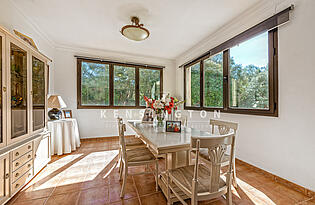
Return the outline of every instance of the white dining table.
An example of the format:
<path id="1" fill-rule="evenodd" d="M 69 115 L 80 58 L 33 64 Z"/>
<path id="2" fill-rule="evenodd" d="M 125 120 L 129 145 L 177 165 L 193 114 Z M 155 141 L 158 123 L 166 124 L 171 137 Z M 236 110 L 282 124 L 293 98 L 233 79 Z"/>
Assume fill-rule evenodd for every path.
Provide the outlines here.
<path id="1" fill-rule="evenodd" d="M 177 133 L 173 132 L 166 132 L 164 128 L 159 128 L 154 126 L 153 124 L 145 123 L 139 120 L 129 120 L 128 124 L 146 144 L 150 147 L 156 156 L 166 155 L 166 169 L 172 169 L 186 165 L 189 165 L 189 158 L 190 160 L 189 152 L 191 139 L 191 135 L 192 136 L 206 137 L 215 136 L 209 132 L 202 131 L 194 128 L 181 127 L 181 132 Z M 165 195 L 167 193 L 166 182 L 166 177 L 165 173 L 161 173 L 159 177 L 159 185 Z M 176 196 L 171 198 L 176 202 Z"/>

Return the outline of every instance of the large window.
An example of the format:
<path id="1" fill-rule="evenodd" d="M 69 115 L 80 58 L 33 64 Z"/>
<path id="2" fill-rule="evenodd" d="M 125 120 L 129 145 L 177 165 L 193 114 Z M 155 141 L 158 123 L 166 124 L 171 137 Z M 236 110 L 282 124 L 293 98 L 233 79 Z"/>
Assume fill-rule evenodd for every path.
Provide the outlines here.
<path id="1" fill-rule="evenodd" d="M 145 105 L 144 96 L 157 99 L 161 97 L 163 91 L 162 86 L 163 71 L 162 67 L 153 67 L 129 64 L 116 63 L 112 62 L 106 62 L 95 60 L 87 60 L 78 58 L 77 62 L 78 68 L 78 107 L 83 109 L 87 108 L 94 109 L 99 108 L 103 109 L 110 108 L 143 108 Z"/>
<path id="2" fill-rule="evenodd" d="M 185 109 L 202 110 L 220 110 L 225 112 L 273 116 L 277 116 L 277 46 L 277 28 L 270 31 L 261 32 L 255 35 L 250 36 L 246 36 L 246 39 L 229 48 L 220 50 L 215 48 L 215 53 L 206 55 L 186 65 L 184 70 L 185 86 Z M 237 37 L 234 41 L 238 41 Z"/>

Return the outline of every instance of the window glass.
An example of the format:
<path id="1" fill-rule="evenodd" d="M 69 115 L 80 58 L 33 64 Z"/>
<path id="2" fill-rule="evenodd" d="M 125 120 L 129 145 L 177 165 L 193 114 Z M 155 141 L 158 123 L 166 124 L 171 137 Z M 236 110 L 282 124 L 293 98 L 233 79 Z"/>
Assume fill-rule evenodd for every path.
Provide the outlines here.
<path id="1" fill-rule="evenodd" d="M 33 93 L 32 97 L 33 111 L 33 130 L 36 130 L 45 127 L 45 96 L 46 98 L 45 91 L 45 66 L 44 62 L 40 61 L 40 60 L 34 57 L 32 57 L 32 89 Z"/>
<path id="2" fill-rule="evenodd" d="M 145 106 L 146 104 L 145 99 L 144 101 L 144 96 L 146 96 L 149 98 L 155 99 L 159 99 L 160 97 L 160 82 L 161 84 L 160 77 L 160 72 L 163 72 L 159 70 L 149 69 L 141 69 L 140 67 L 139 72 L 139 95 L 140 99 L 139 101 L 141 106 Z"/>
<path id="3" fill-rule="evenodd" d="M 81 67 L 81 104 L 84 105 L 93 105 L 95 106 L 100 105 L 104 106 L 105 105 L 109 105 L 109 65 L 107 64 L 103 64 L 87 62 L 82 62 Z"/>
<path id="4" fill-rule="evenodd" d="M 11 76 L 11 80 L 10 78 L 11 84 L 11 138 L 15 138 L 27 134 L 28 130 L 27 129 L 27 88 L 27 52 L 15 45 L 16 44 L 10 43 L 10 56 Z"/>
<path id="5" fill-rule="evenodd" d="M 195 107 L 200 107 L 200 63 L 198 63 L 186 68 L 186 106 Z"/>
<path id="6" fill-rule="evenodd" d="M 115 65 L 114 68 L 114 106 L 135 106 L 135 91 L 136 93 L 135 86 L 135 68 L 133 67 L 119 66 Z"/>
<path id="7" fill-rule="evenodd" d="M 229 106 L 232 108 L 259 109 L 269 109 L 268 68 L 268 32 L 264 32 L 266 33 L 261 34 L 230 49 L 230 63 L 229 67 L 230 77 L 230 99 Z"/>
<path id="8" fill-rule="evenodd" d="M 223 107 L 223 54 L 222 52 L 209 58 L 203 61 L 204 63 L 204 68 L 203 66 L 204 74 L 204 107 Z"/>

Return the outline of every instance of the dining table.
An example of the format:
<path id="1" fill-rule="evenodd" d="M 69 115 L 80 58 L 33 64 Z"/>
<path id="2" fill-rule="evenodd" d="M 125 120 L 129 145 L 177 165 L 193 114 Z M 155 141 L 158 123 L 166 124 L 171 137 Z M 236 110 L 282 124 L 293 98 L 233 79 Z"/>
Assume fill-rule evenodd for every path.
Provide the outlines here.
<path id="1" fill-rule="evenodd" d="M 180 132 L 167 132 L 164 127 L 160 127 L 156 126 L 152 123 L 143 122 L 140 120 L 129 120 L 128 124 L 133 130 L 149 147 L 153 153 L 157 156 L 161 156 L 165 157 L 166 163 L 166 169 L 172 169 L 190 164 L 190 148 L 191 136 L 207 137 L 214 136 L 211 132 L 202 131 L 197 129 L 182 126 Z M 166 196 L 167 192 L 166 179 L 167 181 L 166 172 L 162 172 L 159 176 L 158 184 L 165 196 Z M 173 197 L 171 197 L 172 203 L 178 200 L 174 195 Z M 180 194 L 184 197 L 184 192 Z"/>

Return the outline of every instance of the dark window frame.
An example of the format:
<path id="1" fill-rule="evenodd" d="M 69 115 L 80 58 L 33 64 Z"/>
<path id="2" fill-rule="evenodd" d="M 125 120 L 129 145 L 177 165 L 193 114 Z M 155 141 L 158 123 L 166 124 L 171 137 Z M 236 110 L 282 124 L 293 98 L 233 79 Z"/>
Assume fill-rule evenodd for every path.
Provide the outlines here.
<path id="1" fill-rule="evenodd" d="M 144 106 L 140 106 L 140 102 L 139 95 L 140 97 L 139 84 L 140 80 L 139 75 L 139 69 L 149 69 L 156 70 L 160 71 L 160 96 L 162 99 L 163 91 L 163 67 L 154 67 L 136 64 L 124 63 L 115 62 L 99 60 L 89 59 L 77 58 L 77 109 L 142 109 L 146 107 Z M 82 62 L 86 62 L 102 64 L 109 65 L 109 105 L 82 105 L 81 98 L 81 74 Z M 135 106 L 115 106 L 114 103 L 114 68 L 115 64 L 117 66 L 122 66 L 135 68 Z"/>
<path id="2" fill-rule="evenodd" d="M 184 103 L 184 110 L 193 110 L 218 111 L 228 113 L 268 116 L 278 117 L 278 29 L 276 28 L 268 31 L 268 52 L 269 60 L 268 64 L 269 102 L 269 110 L 258 109 L 254 109 L 234 108 L 229 107 L 230 97 L 229 93 L 230 89 L 229 63 L 230 57 L 230 48 L 227 49 L 225 48 L 226 44 L 230 44 L 232 42 L 236 42 L 240 43 L 250 39 L 268 30 L 262 30 L 259 25 L 244 32 L 240 35 L 233 38 L 218 46 L 213 49 L 206 55 L 201 56 L 188 64 L 184 66 L 184 98 L 186 102 L 186 68 L 199 63 L 200 63 L 200 102 L 200 106 L 196 107 L 186 106 L 186 103 Z M 218 108 L 204 107 L 203 103 L 204 97 L 203 88 L 204 90 L 204 83 L 203 81 L 204 77 L 203 65 L 203 61 L 223 51 L 223 108 Z"/>

